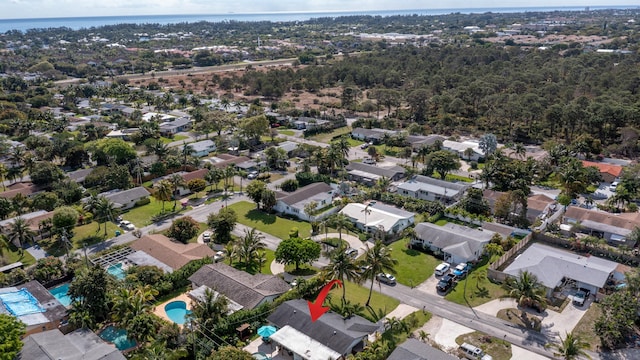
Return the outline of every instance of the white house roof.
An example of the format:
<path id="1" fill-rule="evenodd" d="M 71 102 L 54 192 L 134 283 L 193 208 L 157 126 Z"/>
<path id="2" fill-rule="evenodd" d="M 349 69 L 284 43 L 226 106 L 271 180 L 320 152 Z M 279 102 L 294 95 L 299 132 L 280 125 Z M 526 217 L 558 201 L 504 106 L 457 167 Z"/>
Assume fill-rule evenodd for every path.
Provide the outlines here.
<path id="1" fill-rule="evenodd" d="M 340 212 L 356 222 L 368 227 L 377 227 L 382 226 L 387 231 L 391 230 L 400 220 L 409 219 L 415 216 L 416 214 L 396 208 L 377 203 L 369 206 L 358 203 L 349 203 Z M 368 211 L 365 215 L 365 207 Z"/>
<path id="2" fill-rule="evenodd" d="M 528 271 L 536 276 L 543 285 L 549 288 L 555 288 L 565 277 L 590 285 L 600 288 L 604 287 L 611 273 L 613 273 L 619 264 L 611 261 L 592 256 L 585 256 L 576 254 L 563 250 L 540 244 L 533 244 L 513 261 L 504 271 L 507 274 L 517 277 L 521 271 Z"/>
<path id="3" fill-rule="evenodd" d="M 197 142 L 191 143 L 189 145 L 193 151 L 194 152 L 208 151 L 211 147 L 215 146 L 215 143 L 211 140 L 205 140 Z"/>
<path id="4" fill-rule="evenodd" d="M 471 148 L 476 154 L 484 155 L 484 152 L 480 149 L 479 142 L 475 141 L 465 141 L 461 142 L 448 140 L 443 140 L 443 147 L 452 150 L 462 153 L 468 148 Z"/>
<path id="5" fill-rule="evenodd" d="M 467 184 L 454 183 L 432 178 L 426 176 L 418 175 L 409 181 L 399 184 L 396 188 L 414 192 L 422 191 L 442 196 L 452 197 L 456 197 L 460 192 L 464 192 L 468 186 Z"/>
<path id="6" fill-rule="evenodd" d="M 288 325 L 287 325 L 269 337 L 270 339 L 282 345 L 288 349 L 301 356 L 302 359 L 309 360 L 315 360 L 338 359 L 343 355 L 335 351 L 301 332 Z"/>
<path id="7" fill-rule="evenodd" d="M 159 117 L 161 121 L 166 121 L 170 119 L 174 119 L 176 117 L 171 115 L 166 114 L 162 114 L 154 112 L 148 112 L 142 116 L 142 120 L 146 122 L 152 121 L 151 120 L 155 117 Z"/>
<path id="8" fill-rule="evenodd" d="M 420 223 L 415 226 L 416 237 L 427 242 L 432 246 L 440 249 L 444 252 L 466 259 L 471 259 L 476 258 L 478 254 L 491 239 L 495 233 L 487 230 L 482 231 L 459 225 L 450 223 L 441 226 L 431 223 Z"/>

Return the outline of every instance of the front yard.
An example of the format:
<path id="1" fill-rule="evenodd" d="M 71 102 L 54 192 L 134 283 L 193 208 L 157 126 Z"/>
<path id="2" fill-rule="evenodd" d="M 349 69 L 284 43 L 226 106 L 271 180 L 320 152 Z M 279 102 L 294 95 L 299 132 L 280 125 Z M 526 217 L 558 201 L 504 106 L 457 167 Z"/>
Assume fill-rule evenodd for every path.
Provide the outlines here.
<path id="1" fill-rule="evenodd" d="M 377 285 L 374 284 L 370 305 L 374 310 L 376 314 L 387 314 L 394 310 L 399 305 L 399 301 L 395 299 L 380 293 L 376 290 Z M 361 286 L 355 283 L 346 280 L 346 300 L 352 304 L 358 304 L 364 307 L 369 294 L 369 288 Z M 338 307 L 341 305 L 342 297 L 342 289 L 336 286 L 331 290 L 329 300 L 332 307 Z M 368 310 L 365 308 L 360 312 L 358 314 L 371 320 L 374 320 Z"/>
<path id="2" fill-rule="evenodd" d="M 483 304 L 492 300 L 501 298 L 505 296 L 506 292 L 502 286 L 489 281 L 486 277 L 486 271 L 489 265 L 488 259 L 486 257 L 478 265 L 478 267 L 472 269 L 469 275 L 458 282 L 454 289 L 444 297 L 448 300 L 456 303 L 462 305 L 474 307 Z M 465 283 L 466 285 L 466 302 L 465 299 Z M 480 274 L 479 278 L 476 274 Z"/>
<path id="3" fill-rule="evenodd" d="M 460 345 L 465 342 L 472 345 L 480 348 L 487 354 L 491 356 L 495 360 L 508 360 L 512 358 L 511 344 L 508 342 L 476 331 L 476 332 L 461 335 L 456 338 L 456 343 Z"/>
<path id="4" fill-rule="evenodd" d="M 433 273 L 435 268 L 441 261 L 432 256 L 422 252 L 408 248 L 409 238 L 399 240 L 389 245 L 389 248 L 392 249 L 392 257 L 399 262 L 395 267 L 397 281 L 405 285 L 412 287 L 416 286 L 430 277 Z"/>
<path id="5" fill-rule="evenodd" d="M 341 127 L 333 130 L 332 132 L 328 133 L 320 133 L 309 137 L 309 140 L 317 141 L 318 142 L 329 143 L 334 137 L 347 134 L 350 134 L 351 130 L 351 128 L 347 126 L 343 127 Z"/>
<path id="6" fill-rule="evenodd" d="M 238 219 L 238 223 L 248 226 L 277 237 L 281 239 L 285 239 L 289 238 L 289 230 L 295 227 L 299 229 L 299 236 L 306 237 L 311 233 L 311 225 L 307 222 L 296 220 L 292 220 L 279 217 L 273 214 L 268 214 L 256 209 L 256 204 L 246 201 L 242 201 L 228 206 L 235 211 Z"/>

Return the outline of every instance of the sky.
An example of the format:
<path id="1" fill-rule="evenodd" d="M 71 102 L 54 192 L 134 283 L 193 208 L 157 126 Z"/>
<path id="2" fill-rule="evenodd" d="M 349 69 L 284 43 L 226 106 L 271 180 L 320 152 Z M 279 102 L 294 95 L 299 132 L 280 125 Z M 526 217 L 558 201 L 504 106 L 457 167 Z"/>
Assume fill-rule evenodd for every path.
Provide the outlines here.
<path id="1" fill-rule="evenodd" d="M 475 0 L 440 0 L 436 1 L 414 0 L 251 0 L 85 0 L 0 0 L 0 19 L 65 17 L 101 16 L 154 15 L 205 14 L 292 12 L 355 11 L 380 10 L 437 9 L 498 8 L 511 7 L 538 7 L 624 5 L 639 7 L 639 0 Z"/>

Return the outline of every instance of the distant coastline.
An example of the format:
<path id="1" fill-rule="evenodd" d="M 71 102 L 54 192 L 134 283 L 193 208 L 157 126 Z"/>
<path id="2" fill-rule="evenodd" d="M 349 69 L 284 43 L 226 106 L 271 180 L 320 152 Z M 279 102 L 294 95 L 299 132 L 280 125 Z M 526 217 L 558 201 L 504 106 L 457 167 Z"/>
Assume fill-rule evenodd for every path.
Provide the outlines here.
<path id="1" fill-rule="evenodd" d="M 567 11 L 584 11 L 586 7 L 572 6 L 563 7 L 518 7 L 484 8 L 436 9 L 384 10 L 303 12 L 253 13 L 237 13 L 197 15 L 148 15 L 126 16 L 80 17 L 50 18 L 16 19 L 0 19 L 0 33 L 12 30 L 25 31 L 32 29 L 40 29 L 66 27 L 75 30 L 88 28 L 130 23 L 139 24 L 158 24 L 163 25 L 177 23 L 190 23 L 202 21 L 214 22 L 233 21 L 271 21 L 275 22 L 298 21 L 304 21 L 315 18 L 365 15 L 378 16 L 409 15 L 441 15 L 455 13 L 467 14 L 492 12 L 497 13 L 536 12 Z M 636 9 L 640 7 L 607 5 L 608 6 L 590 6 L 589 10 L 599 10 L 612 9 L 616 10 L 631 9 Z"/>

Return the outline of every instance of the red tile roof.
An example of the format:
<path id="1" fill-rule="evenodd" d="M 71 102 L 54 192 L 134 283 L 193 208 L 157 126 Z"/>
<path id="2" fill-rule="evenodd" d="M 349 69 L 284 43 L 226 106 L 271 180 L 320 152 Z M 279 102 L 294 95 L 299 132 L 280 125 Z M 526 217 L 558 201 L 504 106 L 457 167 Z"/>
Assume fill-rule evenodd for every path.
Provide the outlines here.
<path id="1" fill-rule="evenodd" d="M 601 172 L 599 173 L 604 173 L 612 175 L 616 177 L 620 176 L 622 172 L 622 166 L 618 165 L 611 164 L 605 163 L 594 162 L 583 160 L 582 163 L 584 167 L 596 167 Z"/>

